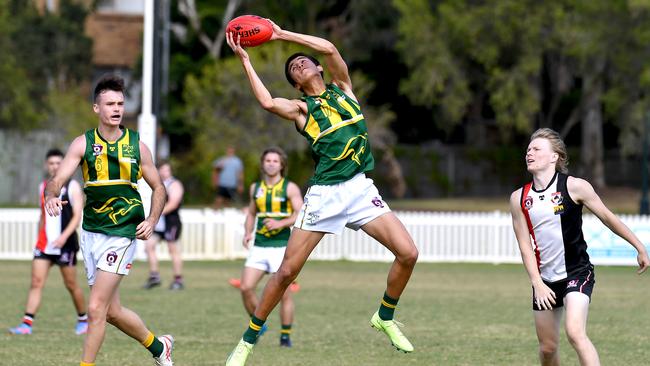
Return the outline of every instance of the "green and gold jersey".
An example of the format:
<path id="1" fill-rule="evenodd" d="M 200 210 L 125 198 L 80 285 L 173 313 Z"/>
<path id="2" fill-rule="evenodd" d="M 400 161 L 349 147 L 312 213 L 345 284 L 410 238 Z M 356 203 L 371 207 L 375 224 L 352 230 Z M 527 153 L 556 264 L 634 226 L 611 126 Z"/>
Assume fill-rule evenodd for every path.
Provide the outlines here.
<path id="1" fill-rule="evenodd" d="M 85 134 L 86 140 L 86 149 L 81 163 L 84 182 L 84 191 L 86 198 L 83 215 L 83 229 L 92 232 L 102 233 L 108 235 L 135 238 L 136 227 L 144 220 L 144 211 L 140 195 L 137 189 L 137 181 L 142 175 L 140 163 L 139 134 L 135 131 L 119 126 L 123 133 L 119 139 L 113 142 L 106 141 L 99 133 L 97 129 L 88 130 Z"/>
<path id="2" fill-rule="evenodd" d="M 317 96 L 304 96 L 300 98 L 307 103 L 307 120 L 304 127 L 300 132 L 311 143 L 312 155 L 316 164 L 314 176 L 310 180 L 310 184 L 325 185 L 330 185 L 347 181 L 359 173 L 369 171 L 374 168 L 374 160 L 371 152 L 365 120 L 358 103 L 344 93 L 340 88 L 333 84 L 328 84 L 325 91 Z"/>
<path id="3" fill-rule="evenodd" d="M 268 187 L 264 181 L 257 182 L 254 188 L 254 199 L 257 209 L 257 220 L 254 245 L 261 247 L 283 247 L 287 245 L 291 230 L 287 227 L 281 229 L 269 230 L 264 225 L 264 220 L 267 218 L 278 220 L 291 216 L 293 212 L 293 208 L 287 194 L 288 180 L 284 178 L 272 186 Z"/>

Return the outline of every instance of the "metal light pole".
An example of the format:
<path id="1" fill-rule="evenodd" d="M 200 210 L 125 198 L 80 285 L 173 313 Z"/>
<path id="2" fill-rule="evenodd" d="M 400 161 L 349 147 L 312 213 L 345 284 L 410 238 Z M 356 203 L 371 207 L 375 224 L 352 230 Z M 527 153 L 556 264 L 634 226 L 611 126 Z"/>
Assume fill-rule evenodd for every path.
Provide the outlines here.
<path id="1" fill-rule="evenodd" d="M 644 127 L 643 143 L 642 164 L 642 190 L 640 204 L 640 215 L 650 215 L 650 206 L 648 198 L 648 187 L 649 183 L 648 160 L 649 146 L 648 136 L 650 132 L 650 110 L 646 116 Z"/>
<path id="2" fill-rule="evenodd" d="M 141 141 L 147 145 L 151 151 L 155 162 L 156 156 L 156 148 L 155 144 L 156 134 L 156 116 L 152 114 L 153 90 L 153 63 L 154 41 L 154 0 L 145 0 L 144 17 L 143 58 L 142 87 L 142 94 L 141 113 L 138 118 L 138 129 Z"/>
<path id="3" fill-rule="evenodd" d="M 155 163 L 156 155 L 156 117 L 152 113 L 153 65 L 153 52 L 154 16 L 154 0 L 144 0 L 144 23 L 143 46 L 142 98 L 141 107 L 141 113 L 138 117 L 138 131 L 140 136 L 140 140 L 149 148 Z M 138 183 L 138 187 L 142 200 L 145 216 L 149 215 L 151 204 L 152 189 L 142 178 Z M 139 260 L 146 258 L 143 242 L 138 240 L 136 256 Z"/>

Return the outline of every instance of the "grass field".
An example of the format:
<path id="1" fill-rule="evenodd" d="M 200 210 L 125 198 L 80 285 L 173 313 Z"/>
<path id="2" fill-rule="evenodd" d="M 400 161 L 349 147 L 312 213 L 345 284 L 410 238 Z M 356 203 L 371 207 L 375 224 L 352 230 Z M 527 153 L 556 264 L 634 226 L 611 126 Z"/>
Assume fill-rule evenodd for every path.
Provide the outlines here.
<path id="1" fill-rule="evenodd" d="M 407 355 L 395 351 L 384 336 L 370 328 L 368 320 L 377 307 L 383 291 L 388 263 L 308 262 L 299 279 L 303 289 L 296 295 L 297 315 L 293 335 L 294 346 L 291 350 L 278 348 L 279 325 L 276 311 L 269 317 L 270 329 L 258 343 L 248 365 L 537 365 L 537 346 L 530 307 L 530 288 L 522 265 L 454 264 L 419 264 L 397 310 L 396 318 L 406 324 L 404 331 L 415 345 L 415 352 Z M 228 278 L 238 276 L 243 262 L 186 262 L 186 291 L 170 292 L 165 287 L 147 291 L 139 289 L 146 277 L 146 264 L 139 261 L 121 286 L 122 303 L 139 313 L 156 334 L 171 333 L 177 340 L 174 356 L 175 366 L 221 365 L 245 329 L 247 321 L 238 292 L 227 285 Z M 599 351 L 603 365 L 646 365 L 650 357 L 650 316 L 648 307 L 650 280 L 647 274 L 639 278 L 631 267 L 601 267 L 596 270 L 596 286 L 590 313 L 589 334 Z M 72 304 L 55 268 L 46 286 L 41 308 L 36 317 L 34 335 L 27 336 L 0 335 L 0 365 L 78 365 L 82 342 L 73 332 L 75 316 Z M 30 262 L 0 261 L 0 287 L 4 300 L 0 302 L 0 327 L 4 329 L 17 324 L 21 317 L 29 281 Z M 153 363 L 147 351 L 134 341 L 110 326 L 96 365 L 102 366 L 149 365 Z M 578 364 L 575 354 L 562 333 L 561 354 L 563 365 Z M 164 280 L 170 277 L 169 263 L 162 263 Z M 84 283 L 81 266 L 78 277 Z"/>

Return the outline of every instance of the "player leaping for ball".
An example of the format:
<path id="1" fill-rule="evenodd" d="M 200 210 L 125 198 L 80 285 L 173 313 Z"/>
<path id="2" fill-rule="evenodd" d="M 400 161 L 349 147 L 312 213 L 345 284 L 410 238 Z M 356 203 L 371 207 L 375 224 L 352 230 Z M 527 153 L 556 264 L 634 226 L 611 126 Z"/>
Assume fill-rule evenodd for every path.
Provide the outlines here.
<path id="1" fill-rule="evenodd" d="M 305 46 L 323 55 L 333 80 L 327 85 L 323 78 L 323 68 L 315 58 L 302 53 L 291 55 L 285 63 L 285 74 L 290 84 L 304 94 L 300 99 L 273 98 L 257 75 L 246 52 L 240 45 L 240 40 L 227 33 L 227 43 L 241 60 L 254 94 L 263 108 L 295 123 L 298 130 L 309 142 L 316 162 L 316 169 L 290 237 L 281 266 L 268 282 L 258 305 L 241 340 L 226 361 L 226 365 L 244 365 L 256 341 L 258 333 L 270 313 L 280 300 L 286 289 L 298 275 L 309 255 L 326 233 L 341 233 L 346 226 L 355 230 L 360 228 L 387 248 L 396 256 L 389 272 L 386 289 L 378 311 L 371 317 L 370 324 L 387 335 L 397 350 L 412 352 L 414 348 L 392 319 L 397 303 L 410 277 L 418 257 L 418 251 L 409 233 L 382 199 L 372 181 L 363 174 L 373 169 L 374 165 L 365 120 L 353 91 L 347 66 L 335 46 L 325 39 L 284 30 L 272 23 L 273 29 L 271 40 L 281 40 Z"/>

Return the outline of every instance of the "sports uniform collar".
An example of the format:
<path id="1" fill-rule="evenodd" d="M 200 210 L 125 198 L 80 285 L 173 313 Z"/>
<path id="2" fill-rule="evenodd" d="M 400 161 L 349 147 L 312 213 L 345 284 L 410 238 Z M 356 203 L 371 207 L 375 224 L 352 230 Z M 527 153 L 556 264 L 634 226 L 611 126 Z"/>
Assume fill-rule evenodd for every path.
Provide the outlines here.
<path id="1" fill-rule="evenodd" d="M 540 190 L 535 189 L 534 179 L 531 183 L 531 190 L 538 193 L 546 191 L 555 181 L 556 180 L 559 173 L 556 171 L 553 177 L 544 189 Z"/>

